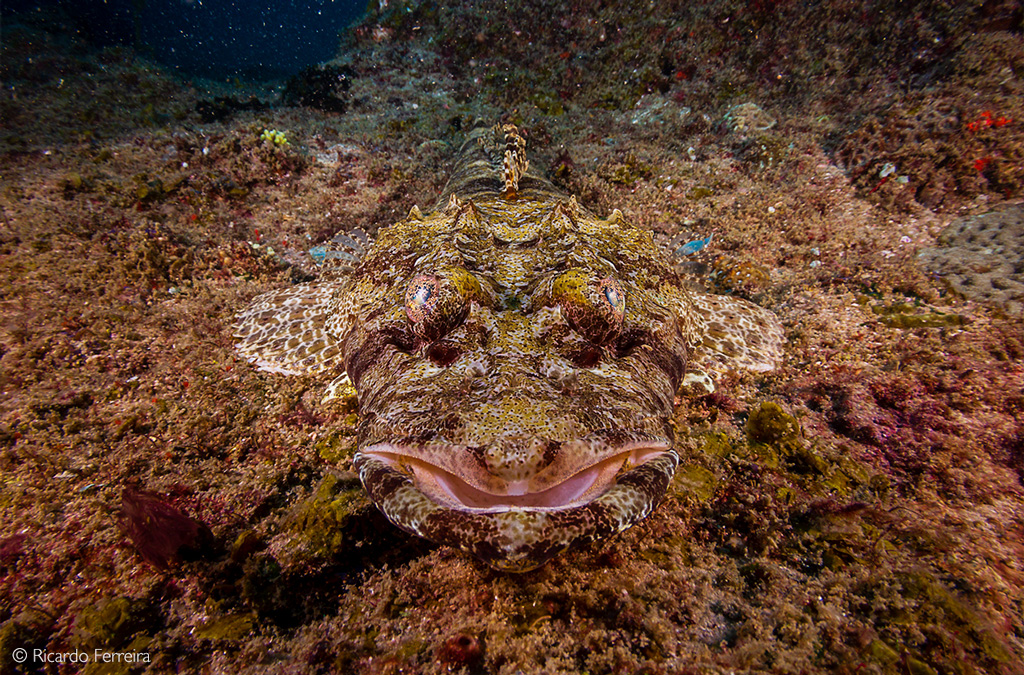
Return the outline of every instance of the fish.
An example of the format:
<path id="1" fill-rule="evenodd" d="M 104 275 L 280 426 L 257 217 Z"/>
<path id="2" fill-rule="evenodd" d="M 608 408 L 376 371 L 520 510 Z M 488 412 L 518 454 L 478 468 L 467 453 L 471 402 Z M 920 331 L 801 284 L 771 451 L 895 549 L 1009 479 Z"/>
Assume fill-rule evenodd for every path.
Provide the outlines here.
<path id="1" fill-rule="evenodd" d="M 643 520 L 662 501 L 681 459 L 674 445 L 673 415 L 679 390 L 687 385 L 713 390 L 716 377 L 733 368 L 765 373 L 777 367 L 783 355 L 784 333 L 777 315 L 747 300 L 701 292 L 681 277 L 670 251 L 656 243 L 650 231 L 632 225 L 618 209 L 601 219 L 554 185 L 528 162 L 525 136 L 515 125 L 478 125 L 467 134 L 441 196 L 427 214 L 414 205 L 407 217 L 370 237 L 357 228 L 339 235 L 315 251 L 322 268 L 316 280 L 264 293 L 235 316 L 236 351 L 262 371 L 323 380 L 325 404 L 355 395 L 359 422 L 353 467 L 371 501 L 394 525 L 414 535 L 467 552 L 497 570 L 526 573 L 559 555 L 610 537 Z"/>
<path id="2" fill-rule="evenodd" d="M 703 250 L 711 244 L 714 235 L 712 234 L 702 239 L 693 240 L 682 244 L 675 248 L 677 243 L 682 239 L 676 238 L 669 242 L 669 250 L 675 249 L 672 254 L 678 257 L 691 256 Z"/>

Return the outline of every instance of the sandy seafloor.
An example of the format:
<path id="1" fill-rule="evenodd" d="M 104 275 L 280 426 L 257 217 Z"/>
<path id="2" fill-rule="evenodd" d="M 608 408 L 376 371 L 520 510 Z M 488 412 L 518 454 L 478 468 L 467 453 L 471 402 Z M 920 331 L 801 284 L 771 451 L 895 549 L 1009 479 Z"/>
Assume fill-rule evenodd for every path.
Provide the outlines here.
<path id="1" fill-rule="evenodd" d="M 0 672 L 405 673 L 1024 673 L 1024 357 L 1021 200 L 1024 171 L 1024 42 L 1020 1 L 882 3 L 859 0 L 564 4 L 514 1 L 447 5 L 392 3 L 352 31 L 334 65 L 351 67 L 344 113 L 278 104 L 281 87 L 184 82 L 127 49 L 94 50 L 58 27 L 4 24 L 0 129 Z M 526 131 L 534 158 L 560 186 L 601 215 L 619 207 L 630 221 L 665 235 L 715 236 L 690 269 L 696 284 L 753 300 L 781 316 L 787 335 L 785 363 L 773 374 L 727 376 L 713 395 L 680 392 L 677 442 L 685 459 L 664 503 L 640 526 L 525 575 L 500 574 L 461 553 L 404 535 L 375 512 L 350 471 L 356 418 L 350 406 L 321 407 L 324 382 L 259 373 L 232 352 L 232 317 L 258 293 L 309 279 L 317 272 L 305 251 L 352 226 L 374 231 L 434 202 L 463 133 L 476 117 L 515 122 Z M 196 111 L 200 101 L 255 96 L 269 106 L 205 122 Z M 52 661 L 85 652 L 90 663 L 39 663 L 36 648 Z M 972 238 L 978 215 L 998 222 Z M 281 131 L 287 144 L 260 139 L 266 129 Z M 941 234 L 957 222 L 967 235 Z"/>

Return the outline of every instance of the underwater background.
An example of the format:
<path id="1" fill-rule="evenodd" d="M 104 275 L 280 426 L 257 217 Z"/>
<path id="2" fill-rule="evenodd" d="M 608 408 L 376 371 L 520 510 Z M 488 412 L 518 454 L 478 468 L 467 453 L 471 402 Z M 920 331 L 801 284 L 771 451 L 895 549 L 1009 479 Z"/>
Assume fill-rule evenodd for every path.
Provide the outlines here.
<path id="1" fill-rule="evenodd" d="M 1024 673 L 1024 7 L 1020 1 L 718 0 L 703 2 L 508 2 L 231 3 L 193 2 L 3 3 L 0 22 L 0 672 L 465 673 Z M 535 167 L 600 216 L 617 209 L 658 238 L 694 243 L 685 270 L 697 287 L 750 300 L 780 315 L 786 329 L 786 361 L 772 374 L 731 374 L 713 394 L 680 391 L 674 441 L 684 459 L 664 503 L 633 530 L 520 576 L 496 572 L 462 553 L 407 536 L 378 515 L 351 471 L 357 421 L 353 404 L 323 407 L 324 383 L 258 373 L 233 352 L 233 317 L 259 293 L 316 278 L 318 245 L 355 226 L 372 233 L 435 203 L 462 137 L 479 118 L 523 128 Z"/>
<path id="2" fill-rule="evenodd" d="M 46 30 L 58 25 L 94 48 L 127 47 L 182 77 L 238 78 L 260 82 L 295 74 L 304 67 L 331 59 L 337 52 L 340 33 L 364 13 L 366 4 L 328 0 L 305 2 L 233 2 L 226 0 L 130 0 L 25 2 L 17 1 L 4 3 L 5 23 L 30 22 Z"/>

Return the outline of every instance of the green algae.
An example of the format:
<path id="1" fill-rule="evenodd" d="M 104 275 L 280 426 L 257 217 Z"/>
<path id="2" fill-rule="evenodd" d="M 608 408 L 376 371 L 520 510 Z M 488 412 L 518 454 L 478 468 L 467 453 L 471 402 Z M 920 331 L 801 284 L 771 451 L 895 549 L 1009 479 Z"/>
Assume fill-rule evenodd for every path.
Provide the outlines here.
<path id="1" fill-rule="evenodd" d="M 427 652 L 430 646 L 425 640 L 419 638 L 413 637 L 402 641 L 395 651 L 394 656 L 399 659 L 406 660 L 415 658 Z"/>
<path id="2" fill-rule="evenodd" d="M 273 616 L 277 607 L 276 603 L 280 594 L 283 575 L 280 564 L 271 556 L 264 554 L 257 554 L 248 558 L 243 565 L 243 574 L 239 583 L 241 599 L 245 601 L 254 608 L 261 617 Z"/>
<path id="3" fill-rule="evenodd" d="M 133 179 L 135 186 L 133 192 L 135 198 L 141 202 L 156 202 L 172 196 L 187 178 L 184 174 L 176 174 L 169 176 L 151 178 L 145 174 L 137 174 Z"/>
<path id="4" fill-rule="evenodd" d="M 718 485 L 718 481 L 714 473 L 701 466 L 692 464 L 680 466 L 673 480 L 673 487 L 676 494 L 692 499 L 701 504 L 709 502 L 713 497 Z"/>
<path id="5" fill-rule="evenodd" d="M 969 319 L 963 315 L 935 310 L 927 311 L 922 301 L 912 302 L 897 302 L 885 305 L 874 304 L 872 296 L 862 294 L 857 297 L 857 302 L 862 305 L 867 305 L 880 322 L 889 327 L 903 329 L 928 328 L 939 328 L 953 326 L 962 326 L 969 323 Z"/>
<path id="6" fill-rule="evenodd" d="M 72 171 L 72 172 L 67 173 L 61 181 L 61 185 L 64 189 L 66 193 L 77 192 L 88 188 L 88 183 L 81 173 Z"/>
<path id="7" fill-rule="evenodd" d="M 545 90 L 540 90 L 531 97 L 531 101 L 540 111 L 546 115 L 555 116 L 560 116 L 565 113 L 565 109 L 561 100 L 556 93 Z"/>
<path id="8" fill-rule="evenodd" d="M 906 674 L 913 675 L 937 675 L 937 671 L 922 660 L 913 656 L 903 647 L 899 652 L 882 639 L 875 639 L 867 647 L 864 652 L 867 657 L 883 668 L 882 672 L 887 674 L 898 675 Z"/>
<path id="9" fill-rule="evenodd" d="M 237 536 L 230 549 L 230 558 L 236 562 L 242 562 L 263 545 L 262 539 L 258 533 L 252 530 L 245 530 Z"/>
<path id="10" fill-rule="evenodd" d="M 243 639 L 250 634 L 257 619 L 256 615 L 252 613 L 241 613 L 239 614 L 228 614 L 214 618 L 202 626 L 195 629 L 193 634 L 200 639 L 207 639 L 217 641 L 234 641 Z"/>
<path id="11" fill-rule="evenodd" d="M 692 564 L 692 553 L 690 540 L 681 536 L 670 536 L 638 552 L 639 557 L 655 565 L 660 569 L 667 570 L 676 570 L 683 566 Z"/>
<path id="12" fill-rule="evenodd" d="M 685 196 L 688 200 L 697 201 L 709 198 L 716 194 L 714 189 L 704 186 L 698 186 L 690 188 L 685 194 Z"/>
<path id="13" fill-rule="evenodd" d="M 726 433 L 722 432 L 712 432 L 700 435 L 701 446 L 700 453 L 716 458 L 725 458 L 738 452 L 739 444 L 732 441 Z"/>
<path id="14" fill-rule="evenodd" d="M 942 584 L 924 573 L 908 573 L 901 577 L 905 597 L 919 603 L 913 619 L 918 624 L 936 623 L 946 625 L 965 642 L 971 644 L 989 659 L 999 663 L 1012 663 L 1013 657 L 1003 643 L 995 636 L 986 622 L 960 598 L 949 590 Z"/>
<path id="15" fill-rule="evenodd" d="M 832 466 L 826 459 L 816 452 L 812 446 L 800 443 L 788 446 L 784 460 L 789 470 L 797 474 L 815 474 L 819 476 L 825 476 L 831 473 Z"/>
<path id="16" fill-rule="evenodd" d="M 860 515 L 886 494 L 884 481 L 874 484 L 877 472 L 830 445 L 805 439 L 799 421 L 777 402 L 765 401 L 751 408 L 741 439 L 719 432 L 699 434 L 699 455 L 705 458 L 708 468 L 688 466 L 685 457 L 673 486 L 673 495 L 697 501 L 705 525 L 726 550 L 751 555 L 780 555 L 797 568 L 813 575 L 825 569 L 836 573 L 852 566 L 861 565 L 884 545 L 885 532 L 873 531 Z"/>
<path id="17" fill-rule="evenodd" d="M 899 653 L 883 640 L 879 639 L 875 639 L 869 644 L 865 650 L 866 655 L 880 665 L 888 667 L 894 667 L 899 663 L 900 659 Z"/>
<path id="18" fill-rule="evenodd" d="M 854 486 L 867 480 L 868 474 L 864 467 L 850 460 L 831 460 L 823 454 L 827 449 L 816 444 L 805 442 L 799 420 L 785 412 L 778 403 L 765 401 L 756 406 L 749 414 L 745 428 L 745 432 L 752 457 L 772 468 L 785 468 L 795 479 L 801 478 L 805 488 L 809 477 L 820 484 L 819 490 L 827 488 L 843 493 Z"/>
<path id="19" fill-rule="evenodd" d="M 787 138 L 769 134 L 759 134 L 745 142 L 739 150 L 739 158 L 754 171 L 767 171 L 783 165 L 791 152 L 791 145 Z"/>
<path id="20" fill-rule="evenodd" d="M 960 326 L 967 323 L 966 317 L 956 314 L 949 314 L 936 312 L 925 314 L 896 314 L 880 317 L 879 321 L 885 325 L 894 328 L 906 329 L 921 328 L 937 328 L 951 326 Z"/>
<path id="21" fill-rule="evenodd" d="M 76 619 L 73 641 L 74 645 L 89 650 L 100 648 L 112 649 L 121 647 L 139 634 L 149 630 L 154 622 L 154 612 L 147 602 L 124 597 L 115 597 L 92 604 L 80 611 Z"/>
<path id="22" fill-rule="evenodd" d="M 787 445 L 798 442 L 801 435 L 800 425 L 794 417 L 785 413 L 777 403 L 765 401 L 752 410 L 748 418 L 745 431 L 748 439 L 751 443 Z"/>
<path id="23" fill-rule="evenodd" d="M 358 480 L 341 478 L 328 473 L 322 480 L 313 496 L 296 506 L 285 519 L 284 528 L 295 533 L 307 543 L 312 554 L 317 557 L 331 558 L 344 550 L 348 542 L 349 520 L 354 517 L 359 517 L 367 504 L 367 499 Z"/>
<path id="24" fill-rule="evenodd" d="M 12 668 L 8 671 L 8 660 L 15 649 L 21 648 L 30 652 L 35 648 L 41 649 L 45 647 L 47 641 L 44 632 L 31 625 L 31 621 L 26 621 L 21 617 L 6 620 L 0 626 L 0 665 L 0 673 L 28 672 Z"/>
<path id="25" fill-rule="evenodd" d="M 352 432 L 331 431 L 318 438 L 314 445 L 314 449 L 317 455 L 326 462 L 337 465 L 350 458 L 356 445 L 356 439 Z"/>
<path id="26" fill-rule="evenodd" d="M 877 478 L 885 479 L 879 474 L 872 474 L 865 465 L 845 457 L 840 457 L 832 467 L 831 472 L 827 472 L 822 482 L 825 486 L 841 494 L 848 494 L 856 487 L 868 485 Z M 888 480 L 884 480 L 886 486 Z"/>
<path id="27" fill-rule="evenodd" d="M 973 675 L 980 672 L 1004 672 L 1004 666 L 1014 664 L 1014 657 L 993 631 L 990 624 L 973 609 L 957 594 L 951 591 L 930 572 L 925 570 L 896 571 L 884 581 L 861 589 L 860 594 L 871 601 L 877 616 L 875 626 L 886 630 L 886 637 L 873 639 L 863 650 L 864 657 L 879 665 L 883 673 L 923 675 L 934 675 L 939 672 Z M 929 637 L 926 641 L 919 640 L 922 634 Z"/>

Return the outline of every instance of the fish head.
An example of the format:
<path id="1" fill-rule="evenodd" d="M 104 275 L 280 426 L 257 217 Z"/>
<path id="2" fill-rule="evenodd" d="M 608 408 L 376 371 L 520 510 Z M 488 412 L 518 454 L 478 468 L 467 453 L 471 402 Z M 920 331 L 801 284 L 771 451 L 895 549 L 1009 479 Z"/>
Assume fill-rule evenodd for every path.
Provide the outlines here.
<path id="1" fill-rule="evenodd" d="M 386 286 L 368 284 L 361 320 L 344 340 L 345 368 L 358 393 L 361 423 L 356 467 L 372 499 L 395 524 L 420 536 L 467 550 L 499 569 L 522 571 L 535 567 L 562 551 L 622 530 L 646 516 L 660 500 L 678 460 L 672 448 L 671 419 L 675 394 L 686 367 L 685 326 L 661 299 L 658 275 L 626 273 L 596 253 L 594 232 L 585 244 L 575 237 L 566 248 L 567 228 L 534 227 L 517 246 L 493 234 L 495 227 L 469 227 L 464 220 L 463 227 L 411 227 L 399 236 L 407 253 L 384 261 L 367 260 L 367 278 L 388 280 Z M 476 241 L 472 256 L 438 243 L 437 233 L 448 229 L 450 241 Z M 388 265 L 388 270 L 372 271 L 374 264 Z M 607 246 L 622 244 L 618 233 Z"/>

